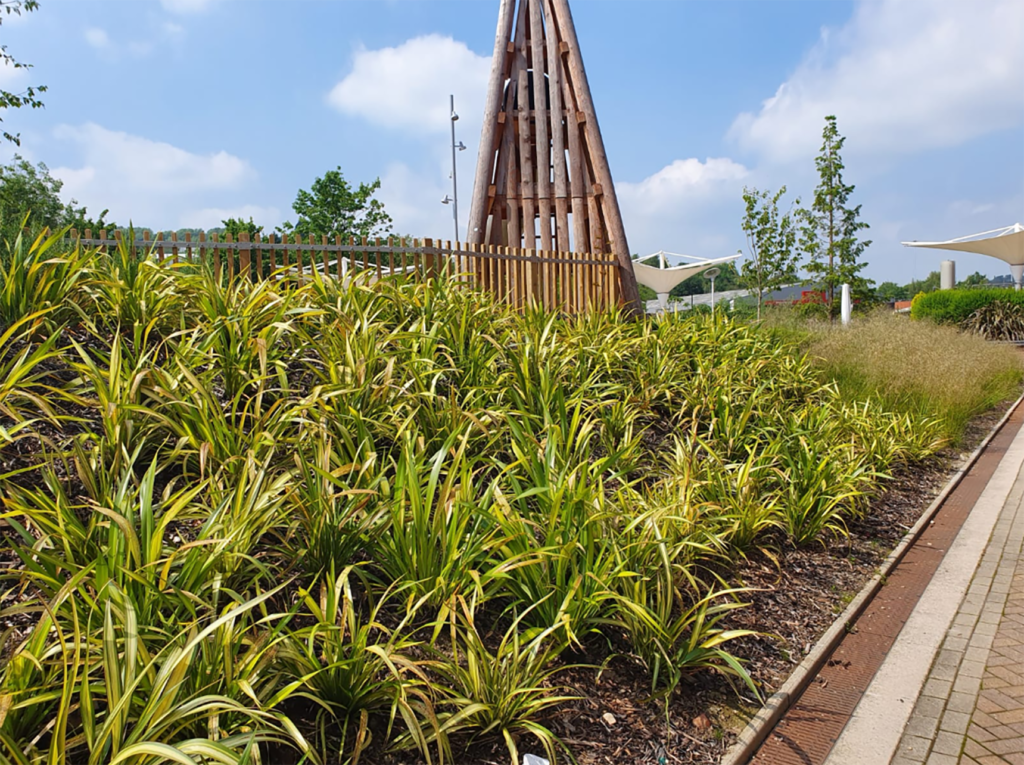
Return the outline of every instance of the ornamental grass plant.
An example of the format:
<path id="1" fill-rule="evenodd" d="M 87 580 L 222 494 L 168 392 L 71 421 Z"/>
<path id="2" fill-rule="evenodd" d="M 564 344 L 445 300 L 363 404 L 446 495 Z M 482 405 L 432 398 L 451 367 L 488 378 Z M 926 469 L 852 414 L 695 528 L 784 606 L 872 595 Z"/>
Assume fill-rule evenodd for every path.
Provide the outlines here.
<path id="1" fill-rule="evenodd" d="M 530 747 L 563 757 L 557 716 L 581 689 L 560 690 L 564 669 L 625 654 L 645 673 L 653 697 L 669 701 L 694 673 L 718 673 L 757 693 L 727 619 L 747 601 L 728 575 L 731 561 L 763 549 L 830 544 L 893 472 L 932 456 L 952 431 L 949 408 L 969 414 L 1006 396 L 1020 379 L 1020 368 L 975 339 L 944 334 L 913 380 L 891 370 L 934 340 L 930 328 L 870 322 L 852 333 L 820 336 L 813 352 L 835 362 L 824 370 L 768 328 L 705 315 L 631 320 L 614 310 L 573 317 L 504 307 L 456 282 L 386 280 L 371 286 L 281 276 L 258 284 L 224 281 L 148 257 L 136 267 L 119 252 L 75 251 L 76 275 L 60 292 L 0 284 L 13 297 L 0 332 L 0 508 L 3 522 L 0 616 L 12 625 L 0 639 L 0 761 L 26 765 L 88 763 L 371 763 L 391 750 L 424 763 L 458 762 L 469 746 L 490 741 L 514 761 Z M 952 380 L 966 378 L 946 394 L 928 379 Z M 67 268 L 68 258 L 47 253 L 47 268 Z"/>
<path id="2" fill-rule="evenodd" d="M 954 326 L 938 324 L 927 319 L 915 320 L 886 312 L 878 312 L 856 321 L 849 328 L 821 325 L 811 329 L 811 337 L 806 346 L 809 356 L 836 382 L 843 397 L 849 401 L 872 401 L 892 410 L 936 421 L 943 436 L 954 441 L 960 439 L 970 418 L 1018 395 L 1024 371 L 1024 356 L 1015 347 L 992 343 L 975 334 L 961 332 Z"/>

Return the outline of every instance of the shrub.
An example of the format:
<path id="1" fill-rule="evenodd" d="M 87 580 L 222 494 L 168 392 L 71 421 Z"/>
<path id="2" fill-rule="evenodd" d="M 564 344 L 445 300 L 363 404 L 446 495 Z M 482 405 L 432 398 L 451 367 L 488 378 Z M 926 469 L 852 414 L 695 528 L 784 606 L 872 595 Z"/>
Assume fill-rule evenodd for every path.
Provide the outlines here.
<path id="1" fill-rule="evenodd" d="M 961 328 L 981 336 L 988 340 L 999 341 L 1017 341 L 1024 340 L 1024 305 L 1007 302 L 999 301 L 984 305 L 972 313 L 970 317 L 961 323 Z"/>
<path id="2" fill-rule="evenodd" d="M 1024 291 L 1009 289 L 957 290 L 942 290 L 930 293 L 920 293 L 913 299 L 911 313 L 913 319 L 929 318 L 938 323 L 960 325 L 979 309 L 993 303 L 1006 303 L 1024 306 Z"/>

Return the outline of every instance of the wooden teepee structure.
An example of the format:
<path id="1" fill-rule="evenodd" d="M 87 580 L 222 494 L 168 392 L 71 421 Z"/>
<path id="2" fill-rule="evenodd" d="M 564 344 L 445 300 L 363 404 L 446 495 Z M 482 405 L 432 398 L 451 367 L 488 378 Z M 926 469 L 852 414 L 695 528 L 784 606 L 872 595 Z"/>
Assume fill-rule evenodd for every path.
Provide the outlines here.
<path id="1" fill-rule="evenodd" d="M 620 293 L 627 306 L 639 311 L 640 302 L 624 227 L 568 1 L 558 0 L 501 0 L 492 70 L 487 97 L 468 231 L 470 244 L 499 245 L 552 252 L 615 253 L 619 265 Z"/>

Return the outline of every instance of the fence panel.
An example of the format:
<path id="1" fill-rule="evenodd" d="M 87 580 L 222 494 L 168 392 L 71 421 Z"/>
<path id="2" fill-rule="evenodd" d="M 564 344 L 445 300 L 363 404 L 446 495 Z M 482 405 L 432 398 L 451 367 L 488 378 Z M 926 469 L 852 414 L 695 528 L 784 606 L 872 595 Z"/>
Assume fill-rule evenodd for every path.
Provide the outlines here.
<path id="1" fill-rule="evenodd" d="M 106 231 L 71 231 L 71 238 L 82 246 L 109 250 L 125 246 L 137 257 L 154 257 L 163 263 L 168 254 L 175 265 L 211 268 L 215 278 L 295 279 L 299 285 L 316 271 L 325 277 L 371 283 L 387 278 L 399 277 L 423 280 L 442 278 L 491 293 L 499 300 L 516 309 L 535 304 L 570 314 L 619 304 L 621 295 L 618 263 L 613 253 L 583 254 L 473 245 L 447 241 L 394 239 L 369 241 L 350 238 L 347 245 L 339 238 L 309 236 L 306 242 L 299 236 L 252 236 L 242 233 L 237 236 L 199 233 L 196 241 L 187 233 L 183 242 L 174 234 L 153 236 L 146 230 L 133 242 L 125 243 L 119 230 L 109 239 Z"/>

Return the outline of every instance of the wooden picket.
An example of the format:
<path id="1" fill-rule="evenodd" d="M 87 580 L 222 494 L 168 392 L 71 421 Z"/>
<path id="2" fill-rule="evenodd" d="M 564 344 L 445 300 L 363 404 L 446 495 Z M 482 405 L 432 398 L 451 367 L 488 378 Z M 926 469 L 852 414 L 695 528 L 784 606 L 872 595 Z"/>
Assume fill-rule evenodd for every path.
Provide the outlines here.
<path id="1" fill-rule="evenodd" d="M 316 272 L 322 276 L 371 283 L 387 278 L 408 278 L 423 280 L 443 278 L 492 293 L 499 301 L 518 309 L 534 304 L 549 310 L 576 313 L 621 303 L 619 264 L 614 253 L 585 254 L 547 251 L 445 241 L 394 239 L 350 239 L 346 245 L 339 236 L 332 243 L 328 237 L 281 237 L 241 234 L 235 239 L 229 234 L 200 233 L 194 242 L 190 233 L 180 242 L 176 234 L 144 231 L 132 246 L 137 257 L 151 257 L 162 263 L 202 265 L 211 268 L 215 278 L 281 279 L 290 278 L 300 285 Z M 122 246 L 123 232 L 99 232 L 71 230 L 71 238 L 82 246 L 109 250 Z"/>

